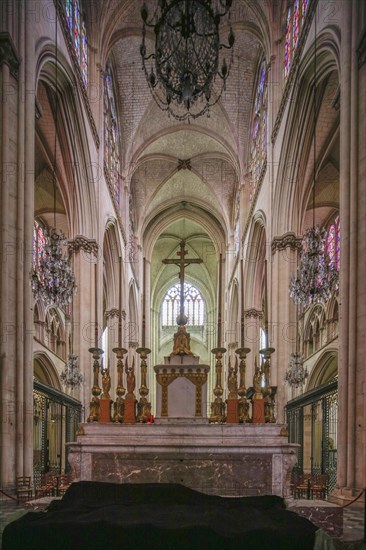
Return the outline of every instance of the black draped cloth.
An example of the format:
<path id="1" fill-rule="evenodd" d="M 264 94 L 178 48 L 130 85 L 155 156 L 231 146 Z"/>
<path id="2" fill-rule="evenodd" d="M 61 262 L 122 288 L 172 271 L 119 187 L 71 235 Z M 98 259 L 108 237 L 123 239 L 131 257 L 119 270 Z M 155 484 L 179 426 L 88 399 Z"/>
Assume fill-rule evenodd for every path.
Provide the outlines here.
<path id="1" fill-rule="evenodd" d="M 118 550 L 122 549 L 173 550 L 190 549 L 227 550 L 313 550 L 317 527 L 309 521 L 286 509 L 283 498 L 275 496 L 267 496 L 231 498 L 207 495 L 177 484 L 117 484 L 81 481 L 71 485 L 61 500 L 52 502 L 46 512 L 30 512 L 6 526 L 3 535 L 3 550 Z"/>

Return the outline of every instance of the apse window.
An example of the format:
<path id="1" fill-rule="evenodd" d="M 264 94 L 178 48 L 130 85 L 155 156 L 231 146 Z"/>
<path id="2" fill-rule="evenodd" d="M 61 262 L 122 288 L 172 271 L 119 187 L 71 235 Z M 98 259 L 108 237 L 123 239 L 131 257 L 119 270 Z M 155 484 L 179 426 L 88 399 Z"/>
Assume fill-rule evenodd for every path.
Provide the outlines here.
<path id="1" fill-rule="evenodd" d="M 200 292 L 196 287 L 189 283 L 184 283 L 184 312 L 188 319 L 188 325 L 193 326 L 201 326 L 204 324 L 205 314 L 205 303 Z M 177 324 L 176 319 L 180 311 L 180 283 L 177 283 L 166 292 L 162 305 L 162 326 L 174 326 Z"/>

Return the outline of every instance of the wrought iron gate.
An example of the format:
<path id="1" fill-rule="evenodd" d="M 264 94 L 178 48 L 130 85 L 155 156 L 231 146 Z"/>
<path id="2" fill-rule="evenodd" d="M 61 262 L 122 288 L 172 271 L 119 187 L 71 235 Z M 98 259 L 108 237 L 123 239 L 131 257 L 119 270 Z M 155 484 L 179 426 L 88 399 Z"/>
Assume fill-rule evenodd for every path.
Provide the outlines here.
<path id="1" fill-rule="evenodd" d="M 56 389 L 41 383 L 35 379 L 33 393 L 33 416 L 34 420 L 33 439 L 33 473 L 36 487 L 43 473 L 51 472 L 58 474 L 67 470 L 67 463 L 65 451 L 65 443 L 71 441 L 75 441 L 77 428 L 78 424 L 81 420 L 81 403 L 77 400 L 67 395 Z"/>
<path id="2" fill-rule="evenodd" d="M 338 403 L 338 384 L 336 379 L 328 383 L 320 386 L 288 402 L 286 408 L 289 437 L 289 442 L 299 444 L 297 451 L 297 460 L 296 473 L 327 474 L 328 478 L 327 485 L 327 494 L 332 491 L 336 483 L 337 457 L 337 425 Z"/>

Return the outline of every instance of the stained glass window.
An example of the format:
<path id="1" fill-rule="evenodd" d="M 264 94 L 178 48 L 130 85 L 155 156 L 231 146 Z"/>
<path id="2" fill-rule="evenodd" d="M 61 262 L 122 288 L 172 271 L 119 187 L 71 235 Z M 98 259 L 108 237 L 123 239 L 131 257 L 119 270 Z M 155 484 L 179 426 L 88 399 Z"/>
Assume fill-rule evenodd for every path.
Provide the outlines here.
<path id="1" fill-rule="evenodd" d="M 87 63 L 88 61 L 87 44 L 86 31 L 84 22 L 82 23 L 81 42 L 81 63 L 80 63 L 82 75 L 84 86 L 88 85 L 87 84 L 87 71 L 88 67 Z"/>
<path id="2" fill-rule="evenodd" d="M 291 65 L 292 43 L 292 8 L 289 8 L 287 15 L 286 36 L 285 43 L 285 65 L 284 69 L 285 73 L 285 78 L 287 78 L 289 74 Z"/>
<path id="3" fill-rule="evenodd" d="M 205 303 L 198 289 L 189 283 L 184 283 L 184 311 L 188 318 L 188 325 L 199 326 L 204 325 L 205 311 Z M 176 325 L 176 318 L 180 311 L 180 283 L 177 283 L 168 290 L 164 298 L 162 305 L 162 326 L 172 326 Z"/>
<path id="4" fill-rule="evenodd" d="M 107 172 L 107 176 L 112 186 L 117 204 L 120 202 L 120 192 L 119 179 L 120 167 L 119 144 L 119 135 L 117 122 L 117 118 L 115 98 L 113 90 L 113 84 L 110 70 L 108 67 L 105 74 L 104 95 L 104 151 L 105 169 Z"/>
<path id="5" fill-rule="evenodd" d="M 338 215 L 334 220 L 329 226 L 327 231 L 326 242 L 326 252 L 328 256 L 329 260 L 330 267 L 339 271 L 340 267 L 340 220 Z"/>
<path id="6" fill-rule="evenodd" d="M 251 179 L 251 183 L 252 187 L 251 192 L 251 199 L 252 199 L 261 174 L 266 157 L 266 153 L 267 139 L 266 135 L 267 127 L 267 71 L 265 61 L 263 61 L 260 68 L 259 77 L 255 99 L 251 135 L 251 153 L 250 157 Z"/>
<path id="7" fill-rule="evenodd" d="M 73 21 L 74 47 L 77 59 L 78 59 L 80 63 L 80 33 L 81 35 L 80 28 L 80 10 L 79 5 L 77 0 L 74 0 L 74 4 L 73 15 L 74 13 Z"/>
<path id="8" fill-rule="evenodd" d="M 35 269 L 39 268 L 41 260 L 45 253 L 46 239 L 44 229 L 37 221 L 34 221 L 33 236 L 33 268 Z"/>
<path id="9" fill-rule="evenodd" d="M 80 66 L 84 85 L 86 86 L 87 82 L 87 65 L 88 61 L 87 40 L 85 23 L 83 20 L 79 0 L 65 0 L 65 11 L 67 24 L 70 32 L 76 58 Z"/>
<path id="10" fill-rule="evenodd" d="M 293 51 L 297 48 L 299 36 L 299 32 L 301 21 L 301 11 L 299 7 L 299 0 L 295 0 L 293 10 Z"/>
<path id="11" fill-rule="evenodd" d="M 286 79 L 288 78 L 291 68 L 296 50 L 298 46 L 301 33 L 308 7 L 308 0 L 294 0 L 293 4 L 289 7 L 287 11 L 286 26 L 285 47 L 284 70 L 284 75 Z"/>
<path id="12" fill-rule="evenodd" d="M 70 0 L 66 0 L 65 4 L 66 18 L 68 27 L 70 32 L 72 31 L 72 1 Z"/>

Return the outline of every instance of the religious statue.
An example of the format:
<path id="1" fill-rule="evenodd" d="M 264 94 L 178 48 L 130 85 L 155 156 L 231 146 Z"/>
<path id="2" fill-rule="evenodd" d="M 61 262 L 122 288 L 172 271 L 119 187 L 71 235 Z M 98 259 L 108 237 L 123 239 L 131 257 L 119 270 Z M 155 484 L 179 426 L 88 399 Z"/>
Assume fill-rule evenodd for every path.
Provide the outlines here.
<path id="1" fill-rule="evenodd" d="M 102 392 L 101 398 L 106 399 L 110 399 L 110 396 L 109 392 L 111 388 L 111 379 L 110 375 L 109 368 L 103 370 L 102 379 L 102 386 L 103 394 Z"/>
<path id="2" fill-rule="evenodd" d="M 170 355 L 193 355 L 190 349 L 190 337 L 189 333 L 187 333 L 184 325 L 178 325 L 178 331 L 174 335 L 174 342 L 173 351 Z"/>
<path id="3" fill-rule="evenodd" d="M 134 392 L 136 383 L 135 379 L 134 368 L 134 361 L 131 367 L 128 367 L 127 360 L 126 361 L 125 371 L 127 376 L 126 379 L 127 389 L 127 393 L 131 395 Z"/>
<path id="4" fill-rule="evenodd" d="M 255 392 L 253 399 L 263 399 L 262 386 L 262 372 L 258 367 L 256 357 L 255 360 L 255 370 L 253 378 L 253 385 Z"/>
<path id="5" fill-rule="evenodd" d="M 270 363 L 268 358 L 267 358 L 264 363 L 263 369 L 265 380 L 265 387 L 269 387 L 270 383 Z"/>
<path id="6" fill-rule="evenodd" d="M 234 368 L 231 365 L 231 361 L 229 361 L 229 370 L 228 381 L 229 399 L 237 399 L 238 392 L 237 381 L 237 363 Z"/>

